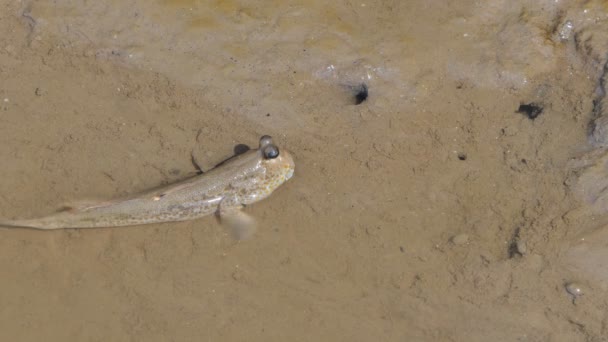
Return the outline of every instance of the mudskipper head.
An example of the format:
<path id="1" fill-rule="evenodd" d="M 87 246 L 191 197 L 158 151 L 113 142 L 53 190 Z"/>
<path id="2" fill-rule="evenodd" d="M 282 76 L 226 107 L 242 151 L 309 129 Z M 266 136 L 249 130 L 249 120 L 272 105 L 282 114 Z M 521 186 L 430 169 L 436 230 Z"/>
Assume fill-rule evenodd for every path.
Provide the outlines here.
<path id="1" fill-rule="evenodd" d="M 284 149 L 281 149 L 273 143 L 271 136 L 263 136 L 260 140 L 260 145 L 259 149 L 249 151 L 237 157 L 227 165 L 235 172 L 229 184 L 231 188 L 235 190 L 239 203 L 247 205 L 254 203 L 267 197 L 281 185 L 292 177 L 294 173 L 294 162 L 289 152 Z"/>
<path id="2" fill-rule="evenodd" d="M 261 162 L 264 166 L 266 170 L 266 178 L 269 183 L 269 189 L 271 192 L 283 183 L 291 178 L 293 175 L 295 167 L 294 161 L 289 152 L 283 149 L 280 150 L 273 142 L 272 138 L 267 135 L 263 135 L 260 140 L 259 152 L 262 158 Z"/>
<path id="3" fill-rule="evenodd" d="M 292 177 L 294 173 L 294 162 L 289 152 L 276 146 L 270 136 L 261 136 L 259 150 L 250 152 L 255 153 L 256 157 L 255 167 L 251 168 L 252 173 L 247 176 L 248 181 L 243 182 L 239 190 L 239 194 L 240 202 L 244 204 L 251 204 L 267 197 L 281 185 Z"/>

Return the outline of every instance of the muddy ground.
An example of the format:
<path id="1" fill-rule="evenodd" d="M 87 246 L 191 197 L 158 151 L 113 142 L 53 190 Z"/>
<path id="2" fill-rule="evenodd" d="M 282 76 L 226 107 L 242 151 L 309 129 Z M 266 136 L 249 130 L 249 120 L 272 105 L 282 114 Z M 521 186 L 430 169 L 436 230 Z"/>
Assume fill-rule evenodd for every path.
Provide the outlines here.
<path id="1" fill-rule="evenodd" d="M 602 197 L 606 171 L 602 147 L 589 141 L 590 122 L 604 114 L 601 76 L 608 51 L 604 42 L 608 15 L 606 1 L 373 1 L 327 3 L 319 1 L 112 1 L 86 2 L 21 0 L 0 3 L 0 160 L 0 218 L 23 218 L 47 214 L 74 200 L 112 198 L 179 180 L 194 172 L 192 157 L 206 170 L 230 155 L 235 144 L 256 145 L 260 135 L 267 134 L 296 157 L 296 176 L 269 198 L 246 209 L 261 227 L 253 239 L 235 243 L 212 216 L 196 221 L 122 228 L 51 231 L 0 229 L 0 340 L 14 341 L 608 341 L 606 243 Z M 357 106 L 353 93 L 365 83 L 370 96 Z M 524 103 L 543 109 L 538 116 L 517 112 Z M 567 293 L 567 285 L 581 289 L 581 297 Z M 584 194 L 600 188 L 591 199 Z"/>

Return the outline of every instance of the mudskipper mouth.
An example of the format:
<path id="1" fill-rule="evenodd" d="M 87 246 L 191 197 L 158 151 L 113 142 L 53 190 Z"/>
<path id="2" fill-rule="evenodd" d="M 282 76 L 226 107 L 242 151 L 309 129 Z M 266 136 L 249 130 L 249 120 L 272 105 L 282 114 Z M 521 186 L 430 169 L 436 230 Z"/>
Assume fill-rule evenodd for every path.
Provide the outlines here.
<path id="1" fill-rule="evenodd" d="M 294 171 L 293 167 L 292 169 L 290 169 L 287 173 L 285 177 L 285 180 L 288 180 L 293 177 Z"/>

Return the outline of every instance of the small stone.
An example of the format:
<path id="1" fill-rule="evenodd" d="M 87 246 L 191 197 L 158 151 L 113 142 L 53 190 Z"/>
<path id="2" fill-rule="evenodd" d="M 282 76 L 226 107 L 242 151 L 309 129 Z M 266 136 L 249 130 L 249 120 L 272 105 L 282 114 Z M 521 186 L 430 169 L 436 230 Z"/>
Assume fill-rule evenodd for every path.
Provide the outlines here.
<path id="1" fill-rule="evenodd" d="M 583 289 L 581 285 L 581 284 L 575 282 L 571 282 L 566 284 L 565 283 L 565 288 L 568 293 L 573 296 L 573 300 L 583 295 L 584 293 Z"/>
<path id="2" fill-rule="evenodd" d="M 516 250 L 519 254 L 523 256 L 524 255 L 527 253 L 527 246 L 525 242 L 519 239 L 516 242 Z"/>
<path id="3" fill-rule="evenodd" d="M 574 30 L 574 26 L 572 22 L 573 21 L 568 20 L 562 24 L 560 29 L 559 30 L 559 38 L 563 41 L 570 39 Z"/>
<path id="4" fill-rule="evenodd" d="M 467 234 L 462 233 L 454 236 L 451 238 L 451 242 L 455 245 L 463 245 L 468 243 L 469 237 Z"/>

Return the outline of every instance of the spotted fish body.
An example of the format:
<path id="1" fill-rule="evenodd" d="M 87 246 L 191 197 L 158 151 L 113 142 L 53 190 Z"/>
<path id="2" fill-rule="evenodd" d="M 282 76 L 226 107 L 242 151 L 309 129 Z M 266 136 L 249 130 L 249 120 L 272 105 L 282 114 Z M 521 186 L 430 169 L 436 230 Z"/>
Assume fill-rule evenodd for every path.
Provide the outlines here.
<path id="1" fill-rule="evenodd" d="M 192 220 L 215 213 L 225 214 L 234 213 L 245 205 L 252 204 L 265 198 L 286 181 L 292 177 L 294 170 L 294 162 L 288 151 L 276 148 L 269 136 L 263 136 L 260 141 L 260 148 L 246 152 L 231 159 L 219 166 L 205 173 L 171 185 L 132 196 L 103 203 L 92 204 L 78 207 L 41 218 L 9 221 L 0 221 L 0 226 L 46 229 L 115 227 L 167 222 Z"/>

